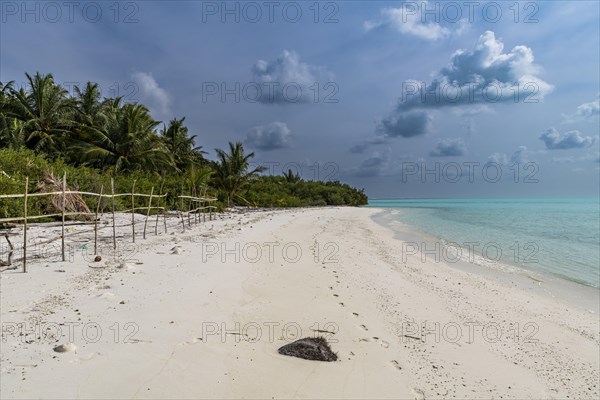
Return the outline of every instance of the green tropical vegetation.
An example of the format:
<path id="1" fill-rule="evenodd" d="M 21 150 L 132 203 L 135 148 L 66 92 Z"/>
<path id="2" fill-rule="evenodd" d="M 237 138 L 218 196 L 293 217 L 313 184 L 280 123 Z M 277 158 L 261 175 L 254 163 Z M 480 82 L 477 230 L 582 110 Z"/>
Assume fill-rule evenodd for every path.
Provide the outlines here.
<path id="1" fill-rule="evenodd" d="M 56 82 L 51 74 L 34 74 L 26 74 L 27 89 L 15 87 L 14 82 L 0 83 L 0 193 L 22 193 L 25 176 L 29 177 L 33 191 L 37 182 L 50 172 L 59 177 L 66 171 L 70 187 L 86 191 L 108 190 L 111 177 L 115 179 L 116 192 L 129 192 L 134 182 L 138 191 L 149 192 L 151 188 L 160 185 L 163 193 L 168 192 L 167 203 L 172 210 L 177 207 L 176 197 L 180 194 L 209 195 L 219 198 L 219 207 L 239 205 L 263 207 L 283 207 L 345 205 L 357 206 L 366 204 L 367 198 L 363 191 L 338 182 L 306 181 L 290 170 L 281 176 L 265 176 L 263 167 L 250 167 L 254 153 L 246 151 L 241 143 L 230 142 L 228 150 L 216 149 L 216 160 L 206 159 L 207 152 L 197 144 L 199 137 L 190 133 L 185 124 L 185 118 L 174 118 L 166 124 L 153 119 L 146 105 L 125 103 L 122 98 L 102 98 L 98 84 L 89 82 L 83 87 L 75 87 L 72 96 Z M 15 200 L 0 200 L 0 217 L 19 215 L 20 209 Z M 32 204 L 33 210 L 45 207 L 37 197 Z"/>

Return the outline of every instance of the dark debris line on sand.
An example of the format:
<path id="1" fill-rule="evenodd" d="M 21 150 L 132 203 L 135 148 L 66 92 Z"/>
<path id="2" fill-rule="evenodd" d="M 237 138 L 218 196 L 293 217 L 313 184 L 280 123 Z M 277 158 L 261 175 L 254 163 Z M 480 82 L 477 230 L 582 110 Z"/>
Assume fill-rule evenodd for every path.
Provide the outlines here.
<path id="1" fill-rule="evenodd" d="M 322 337 L 317 337 L 315 338 L 303 338 L 283 346 L 278 349 L 279 354 L 296 357 L 308 360 L 325 361 L 337 361 L 337 354 L 332 351 L 326 339 Z"/>

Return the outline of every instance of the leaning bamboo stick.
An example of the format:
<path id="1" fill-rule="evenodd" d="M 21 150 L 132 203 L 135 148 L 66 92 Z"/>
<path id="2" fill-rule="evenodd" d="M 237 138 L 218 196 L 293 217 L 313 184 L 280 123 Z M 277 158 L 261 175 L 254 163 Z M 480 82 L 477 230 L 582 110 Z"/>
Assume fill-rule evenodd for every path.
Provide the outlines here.
<path id="1" fill-rule="evenodd" d="M 132 187 L 131 201 L 132 207 L 131 211 L 132 225 L 132 240 L 134 244 L 135 242 L 135 212 L 134 214 L 135 208 L 135 203 L 134 198 L 135 200 L 135 194 L 134 196 L 135 190 L 136 180 L 134 180 Z"/>
<path id="2" fill-rule="evenodd" d="M 214 201 L 218 200 L 217 198 L 207 197 L 198 197 L 182 195 L 177 197 L 180 197 L 178 198 L 192 199 L 196 201 Z"/>
<path id="3" fill-rule="evenodd" d="M 65 196 L 66 188 L 66 170 L 63 175 L 62 186 L 62 214 L 61 218 L 62 222 L 61 227 L 61 242 L 62 262 L 66 261 L 65 254 L 65 224 L 66 194 Z"/>
<path id="4" fill-rule="evenodd" d="M 163 177 L 159 190 L 159 194 L 157 202 L 158 206 L 160 206 L 160 195 L 162 195 L 162 191 L 164 183 L 164 179 Z M 155 225 L 155 235 L 157 235 L 158 229 L 158 224 L 160 213 L 157 213 Z"/>
<path id="5" fill-rule="evenodd" d="M 191 226 L 191 213 L 192 205 L 192 201 L 190 198 L 190 201 L 188 205 L 188 209 L 187 213 L 188 217 L 188 226 L 192 227 Z M 192 189 L 190 185 L 190 194 L 192 193 Z"/>
<path id="6" fill-rule="evenodd" d="M 198 225 L 199 219 L 197 210 L 194 210 L 194 223 Z M 194 185 L 193 188 L 193 194 L 196 195 L 196 189 Z M 190 203 L 191 205 L 191 202 Z"/>
<path id="7" fill-rule="evenodd" d="M 108 194 L 100 196 L 98 193 L 79 191 L 68 190 L 64 192 L 67 195 L 75 194 L 92 196 L 99 197 L 104 197 L 108 198 L 113 196 Z M 28 193 L 28 197 L 35 197 L 57 195 L 62 195 L 62 190 L 61 191 L 53 192 Z M 25 194 L 10 194 L 6 195 L 0 195 L 0 199 L 17 198 L 23 198 Z M 116 197 L 131 196 L 133 193 L 121 193 L 113 195 Z M 134 193 L 136 197 L 149 197 L 149 194 L 144 194 Z M 152 197 L 158 197 L 156 194 Z M 184 197 L 190 197 L 189 195 Z M 165 195 L 160 196 L 164 197 Z"/>
<path id="8" fill-rule="evenodd" d="M 165 195 L 165 204 L 163 208 L 163 216 L 164 228 L 166 234 L 167 232 L 167 199 Z"/>
<path id="9" fill-rule="evenodd" d="M 23 273 L 27 273 L 27 267 L 26 263 L 27 259 L 26 257 L 27 253 L 27 222 L 28 200 L 28 189 L 29 179 L 30 178 L 26 177 L 25 189 L 24 194 L 24 225 L 23 240 L 24 238 L 23 247 Z"/>
<path id="10" fill-rule="evenodd" d="M 152 200 L 152 196 L 154 188 L 153 186 L 151 189 L 151 195 L 149 199 L 149 201 L 147 213 L 144 225 L 143 236 L 144 239 L 146 239 L 146 231 L 147 223 L 148 221 L 151 208 Z"/>
<path id="11" fill-rule="evenodd" d="M 116 249 L 116 236 L 115 217 L 115 213 L 114 192 L 114 178 L 111 178 L 111 191 L 112 197 L 111 195 L 112 203 L 112 212 L 113 232 L 113 249 L 117 250 Z"/>
<path id="12" fill-rule="evenodd" d="M 100 208 L 103 190 L 103 183 L 101 186 L 100 194 L 100 198 L 98 199 L 98 203 L 96 209 L 94 227 L 94 255 L 97 255 L 97 244 L 98 224 L 98 216 Z"/>
<path id="13" fill-rule="evenodd" d="M 185 231 L 185 225 L 183 213 L 183 185 L 182 183 L 181 191 L 182 195 L 180 197 L 180 212 L 182 223 L 182 227 L 184 233 Z"/>

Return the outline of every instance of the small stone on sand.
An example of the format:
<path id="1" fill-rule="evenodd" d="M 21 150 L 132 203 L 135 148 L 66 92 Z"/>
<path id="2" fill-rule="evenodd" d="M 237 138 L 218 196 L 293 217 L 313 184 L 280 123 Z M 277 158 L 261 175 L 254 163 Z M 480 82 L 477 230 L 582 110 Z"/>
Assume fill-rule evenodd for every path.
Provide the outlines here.
<path id="1" fill-rule="evenodd" d="M 62 344 L 53 348 L 54 351 L 60 353 L 71 352 L 76 350 L 78 348 L 72 343 L 68 343 L 66 344 Z"/>

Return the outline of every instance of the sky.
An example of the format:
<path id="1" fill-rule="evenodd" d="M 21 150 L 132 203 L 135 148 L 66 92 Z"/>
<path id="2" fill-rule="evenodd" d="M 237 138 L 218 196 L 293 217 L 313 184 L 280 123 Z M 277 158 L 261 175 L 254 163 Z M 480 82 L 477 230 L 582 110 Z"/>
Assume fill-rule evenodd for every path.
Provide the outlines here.
<path id="1" fill-rule="evenodd" d="M 99 82 L 104 97 L 123 96 L 125 101 L 147 104 L 154 118 L 161 121 L 184 117 L 197 142 L 214 158 L 214 148 L 226 148 L 229 141 L 240 141 L 256 155 L 252 162 L 269 168 L 265 173 L 279 175 L 291 168 L 305 179 L 339 180 L 364 189 L 370 198 L 547 196 L 599 195 L 600 1 L 384 1 L 244 1 L 62 1 L 26 2 L 0 1 L 0 81 L 24 85 L 26 73 L 51 73 L 68 91 L 89 81 Z"/>

